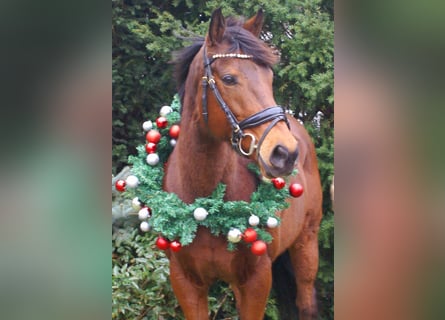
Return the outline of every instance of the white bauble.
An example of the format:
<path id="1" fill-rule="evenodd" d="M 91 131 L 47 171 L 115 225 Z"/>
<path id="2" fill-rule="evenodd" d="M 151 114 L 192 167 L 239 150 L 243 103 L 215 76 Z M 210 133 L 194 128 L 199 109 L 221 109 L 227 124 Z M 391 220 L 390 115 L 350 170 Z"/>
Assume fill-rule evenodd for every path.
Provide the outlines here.
<path id="1" fill-rule="evenodd" d="M 136 197 L 132 199 L 132 205 L 133 209 L 137 210 L 138 211 L 142 208 L 142 204 L 139 200 L 138 197 Z"/>
<path id="2" fill-rule="evenodd" d="M 148 208 L 147 207 L 143 207 L 145 208 L 140 209 L 138 213 L 138 216 L 140 220 L 144 220 L 148 218 L 149 218 L 150 214 L 150 212 Z"/>
<path id="3" fill-rule="evenodd" d="M 233 243 L 237 243 L 241 240 L 242 236 L 242 232 L 238 229 L 237 228 L 233 228 L 229 230 L 227 237 L 228 241 L 232 242 Z"/>
<path id="4" fill-rule="evenodd" d="M 258 225 L 260 221 L 258 216 L 254 215 L 252 215 L 250 216 L 248 221 L 251 226 L 256 226 Z"/>
<path id="5" fill-rule="evenodd" d="M 205 220 L 208 214 L 208 212 L 203 208 L 196 208 L 193 214 L 195 219 L 199 221 Z"/>
<path id="6" fill-rule="evenodd" d="M 160 116 L 166 117 L 167 115 L 173 111 L 173 109 L 169 106 L 163 106 L 162 108 L 161 106 L 160 112 Z"/>
<path id="7" fill-rule="evenodd" d="M 149 165 L 154 166 L 158 164 L 160 159 L 159 158 L 158 154 L 154 153 L 150 153 L 152 154 L 148 154 L 146 158 L 146 161 Z"/>
<path id="8" fill-rule="evenodd" d="M 269 217 L 267 221 L 267 226 L 270 228 L 274 228 L 278 226 L 278 221 L 277 219 L 273 217 Z"/>
<path id="9" fill-rule="evenodd" d="M 138 186 L 139 182 L 138 178 L 136 176 L 132 175 L 131 175 L 127 177 L 125 181 L 128 188 L 136 188 Z"/>
<path id="10" fill-rule="evenodd" d="M 152 121 L 145 121 L 142 125 L 143 130 L 147 132 L 152 129 L 153 125 Z"/>
<path id="11" fill-rule="evenodd" d="M 140 228 L 141 230 L 145 232 L 148 232 L 150 230 L 150 226 L 148 222 L 147 221 L 143 221 L 142 223 L 141 221 Z"/>
<path id="12" fill-rule="evenodd" d="M 170 145 L 173 147 L 175 147 L 177 142 L 177 140 L 175 139 L 171 139 L 170 141 Z"/>

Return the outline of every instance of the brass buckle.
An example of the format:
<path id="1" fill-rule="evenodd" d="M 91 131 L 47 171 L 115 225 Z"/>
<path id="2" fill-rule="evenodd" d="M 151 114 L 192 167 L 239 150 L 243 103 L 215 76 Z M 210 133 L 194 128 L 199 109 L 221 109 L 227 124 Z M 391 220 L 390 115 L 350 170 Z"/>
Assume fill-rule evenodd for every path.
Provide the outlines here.
<path id="1" fill-rule="evenodd" d="M 203 80 L 209 84 L 213 83 L 214 84 L 216 83 L 214 79 L 212 78 L 214 77 L 208 78 L 207 76 L 203 76 L 202 79 Z"/>
<path id="2" fill-rule="evenodd" d="M 257 147 L 256 143 L 256 139 L 254 135 L 249 133 L 245 133 L 240 139 L 238 143 L 238 148 L 241 154 L 245 155 L 243 156 L 251 156 Z M 247 136 L 249 136 L 251 140 L 250 147 L 249 145 L 249 149 L 247 152 L 243 150 L 242 143 L 243 139 Z"/>

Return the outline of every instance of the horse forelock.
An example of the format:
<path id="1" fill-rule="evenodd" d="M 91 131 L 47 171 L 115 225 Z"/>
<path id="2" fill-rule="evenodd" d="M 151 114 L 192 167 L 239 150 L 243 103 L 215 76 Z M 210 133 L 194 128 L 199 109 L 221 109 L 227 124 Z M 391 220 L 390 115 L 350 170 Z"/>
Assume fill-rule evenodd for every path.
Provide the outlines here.
<path id="1" fill-rule="evenodd" d="M 278 62 L 279 58 L 272 50 L 272 49 L 262 41 L 247 30 L 243 28 L 244 20 L 240 18 L 229 17 L 226 21 L 226 28 L 224 38 L 230 44 L 229 53 L 240 51 L 246 54 L 253 56 L 253 61 L 258 64 L 263 65 L 267 67 L 271 67 Z"/>

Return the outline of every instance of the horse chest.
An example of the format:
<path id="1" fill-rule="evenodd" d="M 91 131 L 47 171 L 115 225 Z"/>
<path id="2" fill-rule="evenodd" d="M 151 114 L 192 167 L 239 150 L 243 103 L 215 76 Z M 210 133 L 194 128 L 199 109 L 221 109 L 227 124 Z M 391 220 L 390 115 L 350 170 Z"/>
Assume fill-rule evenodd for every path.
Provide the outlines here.
<path id="1" fill-rule="evenodd" d="M 197 232 L 196 237 L 194 242 L 176 254 L 174 260 L 180 264 L 185 276 L 198 282 L 206 283 L 214 281 L 218 279 L 231 283 L 243 283 L 248 279 L 248 275 L 253 273 L 258 259 L 257 257 L 251 254 L 248 248 L 240 246 L 237 250 L 232 252 L 227 250 L 227 243 L 224 237 L 216 237 L 211 234 L 207 228 L 200 227 Z"/>
<path id="2" fill-rule="evenodd" d="M 226 185 L 226 190 L 225 201 L 238 201 L 240 200 L 249 201 L 251 194 L 255 191 L 258 181 L 252 173 L 247 167 L 248 160 L 232 155 L 228 158 L 222 157 L 218 159 L 193 160 L 189 159 L 185 164 L 181 162 L 175 149 L 171 156 L 167 165 L 164 180 L 164 190 L 175 193 L 186 203 L 192 203 L 196 198 L 205 197 L 213 192 L 218 184 L 222 183 Z"/>

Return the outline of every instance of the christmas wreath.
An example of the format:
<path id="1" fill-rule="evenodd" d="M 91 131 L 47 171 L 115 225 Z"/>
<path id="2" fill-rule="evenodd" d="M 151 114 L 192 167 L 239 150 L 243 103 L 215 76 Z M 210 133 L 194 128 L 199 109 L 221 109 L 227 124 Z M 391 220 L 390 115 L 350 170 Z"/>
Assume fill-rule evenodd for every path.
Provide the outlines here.
<path id="1" fill-rule="evenodd" d="M 242 240 L 250 246 L 253 253 L 260 255 L 265 253 L 267 248 L 266 243 L 271 242 L 272 237 L 266 228 L 276 228 L 281 220 L 276 216 L 276 212 L 289 206 L 285 199 L 291 195 L 295 197 L 301 195 L 303 191 L 301 185 L 295 183 L 284 189 L 286 182 L 283 178 L 276 178 L 269 181 L 264 181 L 259 184 L 257 190 L 252 194 L 250 202 L 240 201 L 223 201 L 226 185 L 220 183 L 210 196 L 196 199 L 192 204 L 185 203 L 174 193 L 165 192 L 162 188 L 164 166 L 175 145 L 180 133 L 180 101 L 176 94 L 170 106 L 161 107 L 160 115 L 155 122 L 149 121 L 144 122 L 142 126 L 146 134 L 146 143 L 137 147 L 138 155 L 129 157 L 129 161 L 132 165 L 132 174 L 124 180 L 118 180 L 115 186 L 118 191 L 125 191 L 132 199 L 133 208 L 138 211 L 138 216 L 142 221 L 139 229 L 146 232 L 151 230 L 160 234 L 156 242 L 157 247 L 164 250 L 169 248 L 175 251 L 180 251 L 181 247 L 190 244 L 194 239 L 198 226 L 205 226 L 215 236 L 225 235 L 228 240 L 228 250 L 234 250 L 237 243 Z M 258 167 L 251 166 L 252 173 L 259 175 Z"/>

